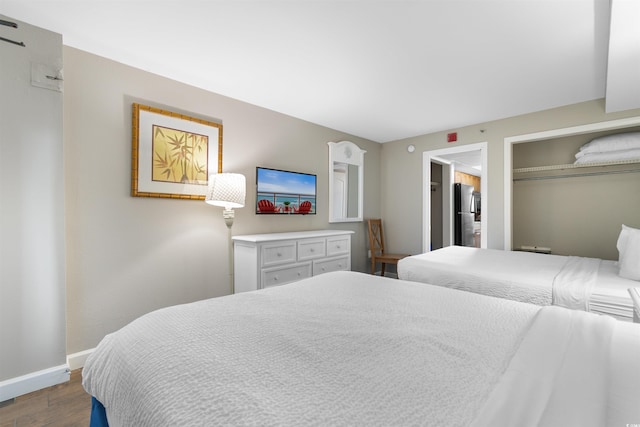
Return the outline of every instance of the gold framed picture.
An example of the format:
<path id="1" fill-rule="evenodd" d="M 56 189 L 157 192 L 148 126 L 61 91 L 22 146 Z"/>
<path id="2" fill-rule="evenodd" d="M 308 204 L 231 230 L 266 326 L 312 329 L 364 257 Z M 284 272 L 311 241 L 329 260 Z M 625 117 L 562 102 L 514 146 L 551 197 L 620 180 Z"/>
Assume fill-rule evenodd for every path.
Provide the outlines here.
<path id="1" fill-rule="evenodd" d="M 133 103 L 132 150 L 132 172 L 131 195 L 135 197 L 147 197 L 204 200 L 207 189 L 208 174 L 222 172 L 222 124 L 136 103 Z"/>

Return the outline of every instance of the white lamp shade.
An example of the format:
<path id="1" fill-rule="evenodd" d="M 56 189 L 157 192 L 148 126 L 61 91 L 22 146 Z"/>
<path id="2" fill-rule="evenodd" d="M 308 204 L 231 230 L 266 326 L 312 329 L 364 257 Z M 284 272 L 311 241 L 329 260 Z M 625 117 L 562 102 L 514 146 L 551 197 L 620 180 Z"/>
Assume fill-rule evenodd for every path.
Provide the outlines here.
<path id="1" fill-rule="evenodd" d="M 209 176 L 208 189 L 205 199 L 206 203 L 216 206 L 221 206 L 227 209 L 239 208 L 243 207 L 245 203 L 246 187 L 246 181 L 244 175 L 233 173 L 222 173 L 218 174 L 213 174 Z"/>

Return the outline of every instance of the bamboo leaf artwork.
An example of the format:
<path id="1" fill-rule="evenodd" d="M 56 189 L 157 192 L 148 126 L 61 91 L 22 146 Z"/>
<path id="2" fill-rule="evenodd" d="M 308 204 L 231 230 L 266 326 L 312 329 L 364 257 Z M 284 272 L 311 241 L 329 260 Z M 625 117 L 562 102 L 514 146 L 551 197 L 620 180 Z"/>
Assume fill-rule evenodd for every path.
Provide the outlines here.
<path id="1" fill-rule="evenodd" d="M 164 181 L 175 182 L 176 179 L 173 173 L 173 166 L 176 161 L 168 159 L 166 154 L 162 158 L 157 151 L 154 155 L 154 171 L 156 171 L 165 177 Z"/>
<path id="2" fill-rule="evenodd" d="M 153 124 L 153 139 L 152 143 L 153 157 L 152 180 L 156 181 L 177 183 L 206 185 L 208 174 L 207 162 L 208 158 L 208 136 L 175 129 L 168 128 Z"/>
<path id="3" fill-rule="evenodd" d="M 145 197 L 190 200 L 205 200 L 208 178 L 211 173 L 222 173 L 222 124 L 212 121 L 142 104 L 132 103 L 132 112 L 131 196 L 136 197 Z"/>

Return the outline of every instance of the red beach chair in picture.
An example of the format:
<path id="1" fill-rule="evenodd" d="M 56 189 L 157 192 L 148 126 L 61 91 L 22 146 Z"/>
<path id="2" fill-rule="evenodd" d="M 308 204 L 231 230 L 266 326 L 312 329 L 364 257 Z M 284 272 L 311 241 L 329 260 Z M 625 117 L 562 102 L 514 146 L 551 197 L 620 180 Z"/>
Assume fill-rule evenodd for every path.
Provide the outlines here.
<path id="1" fill-rule="evenodd" d="M 295 209 L 295 213 L 303 214 L 307 214 L 310 213 L 312 205 L 310 201 L 305 201 L 300 204 L 299 208 Z"/>
<path id="2" fill-rule="evenodd" d="M 279 212 L 280 209 L 275 206 L 271 201 L 264 199 L 263 199 L 258 202 L 258 207 L 260 212 L 267 212 L 265 213 L 274 212 Z"/>

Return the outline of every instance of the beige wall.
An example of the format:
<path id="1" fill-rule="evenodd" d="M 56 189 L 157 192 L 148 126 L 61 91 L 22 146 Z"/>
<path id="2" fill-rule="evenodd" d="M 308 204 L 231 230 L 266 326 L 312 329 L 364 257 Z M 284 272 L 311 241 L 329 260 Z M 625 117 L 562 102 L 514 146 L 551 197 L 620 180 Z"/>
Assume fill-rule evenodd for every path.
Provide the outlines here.
<path id="1" fill-rule="evenodd" d="M 626 117 L 640 116 L 640 110 L 633 110 L 612 114 L 604 114 L 604 99 L 587 102 L 525 115 L 454 129 L 458 134 L 458 145 L 484 142 L 488 143 L 488 170 L 486 176 L 488 187 L 488 196 L 483 195 L 483 217 L 488 220 L 487 244 L 488 248 L 504 248 L 504 139 L 508 137 L 605 121 Z M 446 134 L 453 130 L 450 130 L 383 144 L 381 169 L 382 177 L 382 215 L 385 220 L 386 242 L 390 251 L 399 252 L 418 253 L 422 252 L 422 204 L 422 152 L 451 147 L 446 141 Z M 415 153 L 408 153 L 406 147 L 411 144 L 416 145 Z M 626 209 L 626 205 L 619 208 Z"/>
<path id="2" fill-rule="evenodd" d="M 17 27 L 2 35 L 25 42 L 26 48 L 4 42 L 0 43 L 0 195 L 0 402 L 11 399 L 18 395 L 65 381 L 69 377 L 65 372 L 65 274 L 63 181 L 63 97 L 60 91 L 42 88 L 32 84 L 32 64 L 43 66 L 43 72 L 54 74 L 62 68 L 63 51 L 61 35 L 0 15 L 1 19 L 16 22 Z M 30 376 L 28 381 L 18 380 L 23 376 Z"/>
<path id="3" fill-rule="evenodd" d="M 352 268 L 363 272 L 367 269 L 365 223 L 328 224 L 328 141 L 352 140 L 366 151 L 364 213 L 368 217 L 380 215 L 380 166 L 381 145 L 173 81 L 65 46 L 64 142 L 67 267 L 67 352 L 71 354 L 93 348 L 104 336 L 149 311 L 170 305 L 228 294 L 227 230 L 222 218 L 222 209 L 210 206 L 201 201 L 130 198 L 131 136 L 131 103 L 136 102 L 221 121 L 223 125 L 223 171 L 243 173 L 247 179 L 247 206 L 236 211 L 234 234 L 260 233 L 329 228 L 354 230 Z M 255 216 L 255 169 L 257 165 L 318 174 L 318 215 L 287 217 Z"/>

